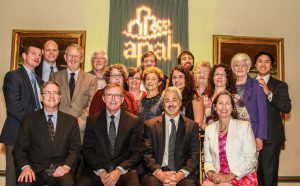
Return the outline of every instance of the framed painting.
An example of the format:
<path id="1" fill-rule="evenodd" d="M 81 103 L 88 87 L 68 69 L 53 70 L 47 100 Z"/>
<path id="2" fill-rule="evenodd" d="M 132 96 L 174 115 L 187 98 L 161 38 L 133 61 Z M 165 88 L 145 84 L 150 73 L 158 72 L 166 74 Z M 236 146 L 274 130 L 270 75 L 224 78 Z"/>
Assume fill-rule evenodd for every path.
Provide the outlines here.
<path id="1" fill-rule="evenodd" d="M 271 70 L 271 75 L 277 78 L 277 79 L 284 80 L 284 38 L 276 38 L 256 37 L 240 36 L 218 35 L 213 35 L 213 60 L 214 64 L 225 63 L 230 64 L 232 58 L 235 54 L 240 53 L 245 53 L 249 55 L 252 61 L 252 65 L 250 71 L 250 76 L 256 77 L 257 71 L 254 65 L 254 59 L 257 54 L 262 51 L 269 52 L 274 56 L 275 62 Z"/>
<path id="2" fill-rule="evenodd" d="M 11 70 L 17 69 L 23 63 L 22 54 L 27 46 L 32 44 L 41 48 L 42 49 L 44 43 L 48 40 L 53 40 L 58 43 L 59 49 L 59 54 L 57 60 L 58 65 L 66 66 L 65 61 L 63 56 L 68 45 L 75 43 L 79 44 L 85 52 L 86 35 L 86 31 L 61 30 L 13 30 L 12 42 L 11 61 Z M 84 61 L 81 65 L 82 69 L 84 68 Z"/>

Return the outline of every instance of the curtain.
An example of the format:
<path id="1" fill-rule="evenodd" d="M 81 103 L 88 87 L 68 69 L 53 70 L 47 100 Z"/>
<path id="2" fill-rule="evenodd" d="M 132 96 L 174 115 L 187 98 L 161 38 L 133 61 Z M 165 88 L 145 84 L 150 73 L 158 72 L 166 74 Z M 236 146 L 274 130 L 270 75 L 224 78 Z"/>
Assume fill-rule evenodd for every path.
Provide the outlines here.
<path id="1" fill-rule="evenodd" d="M 121 63 L 128 67 L 131 66 L 136 66 L 140 64 L 140 58 L 143 53 L 149 50 L 154 51 L 158 57 L 158 61 L 157 66 L 163 70 L 165 74 L 169 74 L 171 70 L 177 63 L 177 57 L 181 51 L 188 50 L 188 0 L 110 0 L 110 7 L 109 33 L 108 46 L 109 64 Z"/>

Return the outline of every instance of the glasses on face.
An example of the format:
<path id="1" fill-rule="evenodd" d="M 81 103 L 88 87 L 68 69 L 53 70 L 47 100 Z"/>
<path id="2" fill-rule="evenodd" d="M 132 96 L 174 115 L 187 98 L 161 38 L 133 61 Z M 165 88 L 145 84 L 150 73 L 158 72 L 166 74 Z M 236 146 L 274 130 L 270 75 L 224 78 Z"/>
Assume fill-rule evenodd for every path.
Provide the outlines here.
<path id="1" fill-rule="evenodd" d="M 122 74 L 110 74 L 110 77 L 116 79 L 118 79 L 123 78 Z"/>
<path id="2" fill-rule="evenodd" d="M 153 59 L 149 60 L 144 60 L 143 63 L 148 63 L 155 64 L 155 60 Z"/>
<path id="3" fill-rule="evenodd" d="M 102 57 L 94 57 L 93 60 L 100 61 L 106 61 L 106 58 Z"/>
<path id="4" fill-rule="evenodd" d="M 184 75 L 180 75 L 178 76 L 172 76 L 172 80 L 183 79 L 186 77 Z"/>
<path id="5" fill-rule="evenodd" d="M 115 98 L 116 99 L 120 99 L 124 96 L 121 94 L 114 94 L 108 93 L 104 95 L 109 99 Z"/>
<path id="6" fill-rule="evenodd" d="M 49 91 L 44 91 L 46 92 L 41 93 L 46 96 L 52 96 L 50 95 L 56 96 L 60 95 L 60 92 L 56 91 L 51 91 L 53 92 Z"/>
<path id="7" fill-rule="evenodd" d="M 67 54 L 67 58 L 72 59 L 76 59 L 77 60 L 81 58 L 81 56 L 79 55 L 71 55 Z"/>
<path id="8" fill-rule="evenodd" d="M 203 76 L 208 75 L 208 71 L 198 71 L 197 70 L 196 75 L 202 76 L 205 75 Z"/>
<path id="9" fill-rule="evenodd" d="M 128 78 L 129 80 L 138 81 L 142 79 L 139 77 L 130 77 Z"/>
<path id="10" fill-rule="evenodd" d="M 220 77 L 226 77 L 226 74 L 222 73 L 216 73 L 215 76 Z"/>
<path id="11" fill-rule="evenodd" d="M 237 63 L 233 65 L 235 68 L 243 68 L 243 69 L 247 68 L 247 64 L 242 63 L 244 64 L 239 64 Z"/>

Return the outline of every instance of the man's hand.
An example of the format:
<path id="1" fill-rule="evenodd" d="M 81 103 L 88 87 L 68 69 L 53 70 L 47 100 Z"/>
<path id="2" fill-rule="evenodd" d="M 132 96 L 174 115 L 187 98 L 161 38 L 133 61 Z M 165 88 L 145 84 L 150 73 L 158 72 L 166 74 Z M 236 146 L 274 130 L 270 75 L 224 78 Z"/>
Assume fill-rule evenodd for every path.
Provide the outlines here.
<path id="1" fill-rule="evenodd" d="M 185 174 L 181 171 L 180 171 L 176 173 L 176 181 L 177 183 L 176 184 L 181 181 L 181 180 L 185 178 Z"/>
<path id="2" fill-rule="evenodd" d="M 267 85 L 263 79 L 258 79 L 259 85 L 262 87 L 265 94 L 268 95 L 270 94 L 270 91 Z"/>
<path id="3" fill-rule="evenodd" d="M 104 184 L 102 185 L 107 185 L 108 181 L 109 183 L 110 178 L 109 177 L 109 173 L 108 173 L 105 171 L 104 171 L 98 176 L 100 176 L 101 182 Z"/>
<path id="4" fill-rule="evenodd" d="M 33 171 L 30 166 L 28 166 L 28 165 L 24 167 L 19 177 L 18 178 L 18 182 L 26 182 L 33 183 L 31 182 L 35 181 L 35 175 Z"/>
<path id="5" fill-rule="evenodd" d="M 172 171 L 157 171 L 154 176 L 158 179 L 159 179 L 161 183 L 163 183 L 164 186 L 172 186 L 177 184 L 176 172 Z"/>
<path id="6" fill-rule="evenodd" d="M 64 166 L 58 166 L 53 174 L 53 177 L 62 177 L 63 176 L 70 171 L 70 167 L 66 165 L 62 165 Z"/>
<path id="7" fill-rule="evenodd" d="M 115 183 L 117 183 L 119 179 L 122 174 L 122 172 L 118 169 L 116 169 L 111 172 L 109 174 L 110 181 L 109 181 L 107 186 L 113 186 L 117 184 Z"/>
<path id="8" fill-rule="evenodd" d="M 263 147 L 263 140 L 259 138 L 256 138 L 256 151 L 259 152 Z"/>

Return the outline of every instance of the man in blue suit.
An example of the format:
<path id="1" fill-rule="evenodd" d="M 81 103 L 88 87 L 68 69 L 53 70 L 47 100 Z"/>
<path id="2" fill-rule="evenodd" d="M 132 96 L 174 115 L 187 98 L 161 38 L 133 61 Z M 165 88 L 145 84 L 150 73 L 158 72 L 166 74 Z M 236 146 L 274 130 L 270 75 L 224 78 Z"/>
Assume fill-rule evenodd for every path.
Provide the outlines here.
<path id="1" fill-rule="evenodd" d="M 8 72 L 5 76 L 3 86 L 3 91 L 5 99 L 7 111 L 7 115 L 0 138 L 0 143 L 5 143 L 6 155 L 6 185 L 12 186 L 16 185 L 16 180 L 13 159 L 12 154 L 12 150 L 16 140 L 21 122 L 26 114 L 35 110 L 41 109 L 42 106 L 39 98 L 40 94 L 40 90 L 39 86 L 43 83 L 43 80 L 36 76 L 34 72 L 35 68 L 40 64 L 41 60 L 42 53 L 40 48 L 33 46 L 28 46 L 22 54 L 22 57 L 24 61 L 23 66 L 16 70 Z"/>

